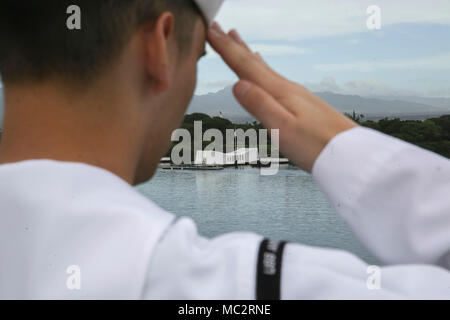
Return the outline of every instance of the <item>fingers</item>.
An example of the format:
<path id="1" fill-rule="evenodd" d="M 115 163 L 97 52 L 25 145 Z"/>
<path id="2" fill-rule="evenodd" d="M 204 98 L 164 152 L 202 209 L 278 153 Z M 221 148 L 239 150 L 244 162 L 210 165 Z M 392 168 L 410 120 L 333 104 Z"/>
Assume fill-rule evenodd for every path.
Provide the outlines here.
<path id="1" fill-rule="evenodd" d="M 260 61 L 265 63 L 264 59 L 263 58 L 259 52 L 256 52 L 255 54 L 256 56 Z"/>
<path id="2" fill-rule="evenodd" d="M 208 32 L 208 39 L 211 45 L 219 54 L 229 66 L 238 76 L 239 78 L 248 80 L 256 84 L 275 97 L 279 96 L 283 91 L 289 85 L 288 81 L 273 71 L 254 54 L 251 51 L 237 33 L 233 32 L 229 34 L 224 33 L 218 24 L 214 24 Z"/>
<path id="3" fill-rule="evenodd" d="M 254 55 L 257 59 L 258 60 L 268 66 L 259 52 L 253 52 L 249 46 L 247 44 L 241 37 L 237 30 L 233 29 L 227 34 L 230 36 L 230 37 Z"/>
<path id="4" fill-rule="evenodd" d="M 251 49 L 241 37 L 237 30 L 233 29 L 227 34 L 234 40 L 246 49 L 255 56 L 255 58 L 263 64 L 266 68 L 270 72 L 276 75 L 276 72 L 272 70 L 268 64 L 265 61 L 259 52 L 253 52 Z"/>
<path id="5" fill-rule="evenodd" d="M 242 106 L 268 129 L 278 129 L 285 128 L 286 124 L 291 122 L 294 120 L 294 116 L 274 99 L 271 95 L 257 85 L 245 80 L 240 80 L 234 87 L 234 95 Z"/>
<path id="6" fill-rule="evenodd" d="M 275 74 L 277 73 L 272 69 L 270 67 L 264 59 L 259 52 L 255 52 L 255 55 L 258 60 L 272 73 Z"/>
<path id="7" fill-rule="evenodd" d="M 238 43 L 249 51 L 251 52 L 251 50 L 246 43 L 241 37 L 238 32 L 234 29 L 229 32 L 229 36 L 235 40 Z"/>

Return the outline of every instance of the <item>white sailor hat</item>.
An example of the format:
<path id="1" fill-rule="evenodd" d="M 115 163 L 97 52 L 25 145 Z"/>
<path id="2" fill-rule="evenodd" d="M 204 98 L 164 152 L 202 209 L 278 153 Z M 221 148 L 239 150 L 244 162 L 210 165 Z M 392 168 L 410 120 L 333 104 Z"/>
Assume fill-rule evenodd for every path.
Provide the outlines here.
<path id="1" fill-rule="evenodd" d="M 220 8 L 224 1 L 225 0 L 194 0 L 203 14 L 204 17 L 210 26 L 213 22 Z"/>

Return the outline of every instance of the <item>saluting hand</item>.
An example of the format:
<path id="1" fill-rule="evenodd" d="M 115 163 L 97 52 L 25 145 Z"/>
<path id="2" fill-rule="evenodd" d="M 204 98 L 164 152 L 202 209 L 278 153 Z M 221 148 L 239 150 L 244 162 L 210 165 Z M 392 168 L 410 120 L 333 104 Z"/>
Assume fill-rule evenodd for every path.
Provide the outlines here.
<path id="1" fill-rule="evenodd" d="M 211 45 L 241 80 L 234 87 L 234 94 L 239 102 L 268 129 L 280 129 L 280 151 L 294 163 L 303 169 L 311 172 L 315 161 L 330 140 L 340 133 L 358 125 L 352 121 L 302 86 L 283 77 L 269 67 L 258 53 L 253 53 L 235 30 L 225 33 L 215 22 L 208 32 L 208 40 Z"/>

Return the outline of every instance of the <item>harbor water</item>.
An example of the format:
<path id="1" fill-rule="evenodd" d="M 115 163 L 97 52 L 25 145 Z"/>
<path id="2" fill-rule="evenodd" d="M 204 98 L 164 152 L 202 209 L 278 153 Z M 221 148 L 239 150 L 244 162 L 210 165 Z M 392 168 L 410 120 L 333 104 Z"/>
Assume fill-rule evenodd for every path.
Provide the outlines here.
<path id="1" fill-rule="evenodd" d="M 214 237 L 228 232 L 245 231 L 254 232 L 276 240 L 283 240 L 315 246 L 335 248 L 352 252 L 370 264 L 377 264 L 377 260 L 365 249 L 352 233 L 344 221 L 338 216 L 314 181 L 311 175 L 290 165 L 272 176 L 261 176 L 259 169 L 244 168 L 240 169 L 227 168 L 219 171 L 175 171 L 159 169 L 151 181 L 137 187 L 140 192 L 163 208 L 179 217 L 186 216 L 190 217 L 197 223 L 200 234 L 206 237 Z"/>

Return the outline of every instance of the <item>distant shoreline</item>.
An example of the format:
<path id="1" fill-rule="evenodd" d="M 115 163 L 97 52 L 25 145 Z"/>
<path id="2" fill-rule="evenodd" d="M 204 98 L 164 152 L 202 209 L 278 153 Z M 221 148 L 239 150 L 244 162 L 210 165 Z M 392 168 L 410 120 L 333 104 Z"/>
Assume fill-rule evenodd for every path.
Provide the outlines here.
<path id="1" fill-rule="evenodd" d="M 395 119 L 397 118 L 401 120 L 420 121 L 424 121 L 429 119 L 443 116 L 450 115 L 450 111 L 445 111 L 429 112 L 425 113 L 421 112 L 417 113 L 394 113 L 390 114 L 386 113 L 381 114 L 367 114 L 363 112 L 356 111 L 356 112 L 365 114 L 365 119 L 368 120 L 377 121 L 388 118 L 389 119 Z M 227 118 L 231 121 L 236 124 L 243 124 L 250 123 L 257 120 L 249 115 L 248 117 L 242 116 L 235 116 L 231 115 Z M 354 110 L 350 110 L 346 112 L 351 112 Z"/>
<path id="2" fill-rule="evenodd" d="M 392 115 L 380 115 L 378 120 L 374 120 L 372 116 L 366 116 L 353 111 L 352 114 L 345 114 L 350 118 L 364 127 L 370 128 L 400 139 L 441 155 L 450 159 L 450 114 L 442 115 L 428 118 L 428 115 L 411 113 L 408 117 L 414 117 L 419 119 L 401 119 L 398 114 Z M 201 113 L 193 113 L 185 116 L 183 123 L 180 127 L 189 131 L 192 137 L 194 134 L 194 121 L 202 121 L 202 127 L 203 133 L 209 129 L 218 129 L 225 135 L 227 129 L 241 129 L 245 131 L 249 129 L 260 129 L 264 127 L 257 121 L 242 123 L 235 123 L 222 117 L 210 117 L 209 115 Z M 166 156 L 170 156 L 175 143 L 173 143 Z M 426 116 L 426 119 L 420 119 Z M 268 146 L 271 146 L 269 141 Z M 280 157 L 285 157 L 281 154 Z"/>

